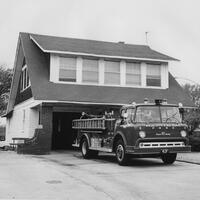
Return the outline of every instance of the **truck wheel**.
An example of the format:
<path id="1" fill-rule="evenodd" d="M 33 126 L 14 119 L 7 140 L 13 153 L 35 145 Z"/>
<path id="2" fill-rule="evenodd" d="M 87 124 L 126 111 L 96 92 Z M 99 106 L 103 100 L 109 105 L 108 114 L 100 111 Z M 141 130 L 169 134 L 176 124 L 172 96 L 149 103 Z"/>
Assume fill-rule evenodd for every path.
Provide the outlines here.
<path id="1" fill-rule="evenodd" d="M 123 166 L 127 164 L 128 160 L 128 155 L 126 154 L 123 140 L 119 139 L 121 140 L 118 140 L 115 147 L 115 151 L 118 164 Z"/>
<path id="2" fill-rule="evenodd" d="M 89 147 L 89 146 L 88 142 L 86 138 L 83 138 L 82 142 L 81 143 L 81 150 L 83 158 L 87 159 L 92 158 L 94 158 L 98 156 L 98 151 L 94 150 L 90 150 Z"/>
<path id="3" fill-rule="evenodd" d="M 161 158 L 164 164 L 173 164 L 174 163 L 176 159 L 177 153 L 167 153 L 169 154 L 165 154 L 161 155 Z"/>
<path id="4" fill-rule="evenodd" d="M 90 152 L 88 142 L 86 138 L 83 138 L 82 142 L 81 143 L 81 150 L 83 158 L 87 159 L 90 158 Z"/>

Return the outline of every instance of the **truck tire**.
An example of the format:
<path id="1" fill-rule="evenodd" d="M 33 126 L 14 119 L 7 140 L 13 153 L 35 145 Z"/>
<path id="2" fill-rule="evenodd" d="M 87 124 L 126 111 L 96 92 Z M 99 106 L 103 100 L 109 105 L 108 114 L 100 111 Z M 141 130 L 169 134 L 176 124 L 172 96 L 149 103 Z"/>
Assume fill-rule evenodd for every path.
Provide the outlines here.
<path id="1" fill-rule="evenodd" d="M 94 158 L 98 155 L 98 151 L 92 150 L 89 149 L 89 145 L 87 139 L 85 138 L 84 137 L 81 143 L 81 149 L 82 155 L 84 159 Z"/>
<path id="2" fill-rule="evenodd" d="M 125 148 L 124 143 L 122 139 L 119 139 L 116 143 L 115 148 L 115 152 L 118 164 L 122 166 L 123 166 L 127 165 L 128 161 L 128 156 L 125 151 Z"/>
<path id="3" fill-rule="evenodd" d="M 173 164 L 174 163 L 176 159 L 177 153 L 167 153 L 169 154 L 165 154 L 161 155 L 161 158 L 164 164 Z"/>
<path id="4" fill-rule="evenodd" d="M 83 139 L 81 143 L 81 150 L 83 158 L 88 159 L 90 157 L 90 153 L 88 152 L 90 152 L 89 147 L 89 146 L 88 142 L 86 138 L 83 138 Z"/>

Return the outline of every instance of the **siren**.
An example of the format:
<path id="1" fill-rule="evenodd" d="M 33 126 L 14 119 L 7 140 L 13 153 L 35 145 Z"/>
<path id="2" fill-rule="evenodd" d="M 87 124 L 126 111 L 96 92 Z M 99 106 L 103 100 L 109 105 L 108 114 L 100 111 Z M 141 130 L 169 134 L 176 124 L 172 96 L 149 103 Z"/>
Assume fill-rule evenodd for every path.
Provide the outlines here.
<path id="1" fill-rule="evenodd" d="M 163 99 L 162 102 L 162 104 L 167 104 L 167 99 Z"/>
<path id="2" fill-rule="evenodd" d="M 179 108 L 182 108 L 183 106 L 183 105 L 180 101 L 178 104 Z"/>
<path id="3" fill-rule="evenodd" d="M 130 103 L 134 106 L 136 105 L 136 102 L 134 102 Z"/>

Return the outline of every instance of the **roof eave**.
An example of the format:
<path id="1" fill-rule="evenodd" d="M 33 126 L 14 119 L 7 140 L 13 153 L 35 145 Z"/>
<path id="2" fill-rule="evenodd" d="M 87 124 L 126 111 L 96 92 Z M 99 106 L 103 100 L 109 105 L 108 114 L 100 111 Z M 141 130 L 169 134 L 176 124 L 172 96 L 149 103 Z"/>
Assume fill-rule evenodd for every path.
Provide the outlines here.
<path id="1" fill-rule="evenodd" d="M 87 56 L 103 58 L 113 58 L 117 59 L 134 60 L 138 60 L 145 61 L 143 60 L 153 61 L 162 62 L 177 61 L 181 61 L 179 60 L 174 58 L 164 59 L 156 59 L 150 58 L 134 57 L 117 56 L 113 56 L 102 54 L 95 54 L 80 52 L 63 51 L 54 50 L 44 49 L 30 34 L 30 38 L 44 53 L 61 54 L 72 55 L 83 56 Z"/>

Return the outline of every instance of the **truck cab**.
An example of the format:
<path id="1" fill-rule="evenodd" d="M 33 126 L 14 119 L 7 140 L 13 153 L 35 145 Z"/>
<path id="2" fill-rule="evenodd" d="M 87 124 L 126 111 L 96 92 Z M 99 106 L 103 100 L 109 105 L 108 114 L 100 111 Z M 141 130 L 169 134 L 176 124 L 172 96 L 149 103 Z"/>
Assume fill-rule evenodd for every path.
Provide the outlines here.
<path id="1" fill-rule="evenodd" d="M 182 152 L 188 152 L 192 149 L 189 145 L 188 136 L 187 125 L 182 122 L 181 108 L 179 105 L 169 104 L 165 101 L 161 100 L 155 100 L 154 104 L 147 101 L 141 104 L 132 103 L 132 104 L 122 106 L 120 110 L 120 118 L 115 118 L 111 115 L 108 117 L 105 115 L 99 118 L 92 118 L 85 121 L 81 120 L 74 120 L 73 125 L 78 131 L 76 141 L 77 146 L 81 147 L 82 154 L 84 158 L 92 157 L 97 155 L 99 151 L 114 152 L 116 156 L 117 160 L 120 165 L 125 165 L 130 157 L 160 157 L 165 164 L 172 164 L 176 159 L 177 153 Z M 97 126 L 101 120 L 102 126 Z M 80 123 L 85 123 L 84 125 Z"/>

